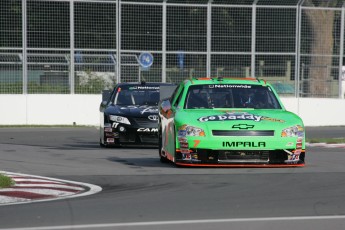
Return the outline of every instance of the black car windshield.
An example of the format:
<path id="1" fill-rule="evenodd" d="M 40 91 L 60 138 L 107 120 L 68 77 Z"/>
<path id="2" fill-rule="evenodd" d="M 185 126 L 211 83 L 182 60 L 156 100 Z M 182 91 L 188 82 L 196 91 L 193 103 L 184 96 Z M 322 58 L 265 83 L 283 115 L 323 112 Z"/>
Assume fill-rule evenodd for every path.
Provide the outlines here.
<path id="1" fill-rule="evenodd" d="M 225 84 L 218 84 L 220 85 L 211 84 L 209 85 L 193 85 L 189 87 L 186 99 L 184 108 L 189 109 L 198 109 L 203 108 L 207 109 L 218 108 L 244 108 L 267 109 L 282 109 L 275 95 L 272 91 L 270 87 L 266 86 L 256 85 Z"/>
<path id="2" fill-rule="evenodd" d="M 124 85 L 117 88 L 116 89 L 116 93 L 114 98 L 113 99 L 113 103 L 116 105 L 158 105 L 159 99 L 160 98 L 159 91 L 159 86 L 128 85 Z"/>

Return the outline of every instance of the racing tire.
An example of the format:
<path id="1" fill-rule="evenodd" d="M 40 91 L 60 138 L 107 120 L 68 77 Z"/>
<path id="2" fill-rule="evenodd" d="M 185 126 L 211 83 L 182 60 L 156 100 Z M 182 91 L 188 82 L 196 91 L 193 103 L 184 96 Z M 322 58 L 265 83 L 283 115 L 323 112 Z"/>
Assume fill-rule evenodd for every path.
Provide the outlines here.
<path id="1" fill-rule="evenodd" d="M 101 147 L 102 148 L 106 148 L 107 147 L 104 143 L 103 145 L 101 138 L 99 141 L 100 148 Z"/>

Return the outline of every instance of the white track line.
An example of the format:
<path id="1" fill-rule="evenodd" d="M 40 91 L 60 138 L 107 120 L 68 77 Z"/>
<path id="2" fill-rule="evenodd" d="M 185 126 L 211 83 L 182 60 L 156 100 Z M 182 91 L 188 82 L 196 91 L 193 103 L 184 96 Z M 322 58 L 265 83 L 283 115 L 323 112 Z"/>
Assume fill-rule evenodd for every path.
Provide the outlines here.
<path id="1" fill-rule="evenodd" d="M 47 188 L 51 188 L 53 189 L 55 188 L 68 189 L 82 191 L 86 189 L 82 187 L 70 186 L 62 184 L 61 185 L 51 184 L 15 184 L 15 187 L 19 187 L 17 188 L 19 189 L 27 187 L 33 187 L 33 186 L 38 188 L 42 188 L 43 189 L 47 187 Z"/>
<path id="2" fill-rule="evenodd" d="M 98 224 L 90 225 L 77 225 L 53 226 L 39 227 L 17 228 L 12 228 L 0 229 L 1 230 L 53 230 L 76 229 L 84 229 L 91 228 L 95 229 L 104 228 L 125 227 L 146 226 L 171 225 L 197 224 L 221 223 L 242 222 L 254 222 L 285 221 L 294 221 L 301 220 L 299 221 L 312 220 L 320 220 L 345 219 L 345 215 L 338 215 L 336 216 L 313 216 L 291 217 L 282 217 L 260 218 L 245 218 L 223 219 L 217 219 L 195 220 L 171 221 L 163 221 L 141 222 L 119 223 Z"/>

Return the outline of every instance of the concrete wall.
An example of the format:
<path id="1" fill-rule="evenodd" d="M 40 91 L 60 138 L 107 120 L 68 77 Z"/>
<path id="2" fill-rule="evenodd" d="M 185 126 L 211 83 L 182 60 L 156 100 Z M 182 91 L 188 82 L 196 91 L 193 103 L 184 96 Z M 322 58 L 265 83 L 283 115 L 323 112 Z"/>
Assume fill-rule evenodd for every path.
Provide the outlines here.
<path id="1" fill-rule="evenodd" d="M 27 125 L 37 124 L 44 125 L 71 125 L 74 123 L 78 125 L 84 125 L 99 126 L 99 107 L 101 100 L 101 95 L 54 95 L 56 94 L 48 95 L 33 95 L 0 95 L 0 106 L 1 110 L 0 115 L 0 125 L 13 125 L 17 124 L 22 125 L 22 124 Z"/>
<path id="2" fill-rule="evenodd" d="M 0 95 L 0 125 L 74 125 L 83 125 L 98 126 L 100 121 L 99 112 L 99 107 L 101 100 L 101 95 L 40 95 L 31 95 Z M 306 126 L 345 126 L 345 99 L 339 99 L 293 98 L 281 98 L 287 110 L 291 111 L 301 116 Z"/>

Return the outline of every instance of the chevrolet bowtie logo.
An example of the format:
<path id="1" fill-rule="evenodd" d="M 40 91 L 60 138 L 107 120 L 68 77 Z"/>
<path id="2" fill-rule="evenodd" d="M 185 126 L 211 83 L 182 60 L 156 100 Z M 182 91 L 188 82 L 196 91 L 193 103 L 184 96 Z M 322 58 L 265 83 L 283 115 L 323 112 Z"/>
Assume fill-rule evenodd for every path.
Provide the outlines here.
<path id="1" fill-rule="evenodd" d="M 243 129 L 250 129 L 254 128 L 254 125 L 240 124 L 236 124 L 238 125 L 233 125 L 232 128 Z"/>

